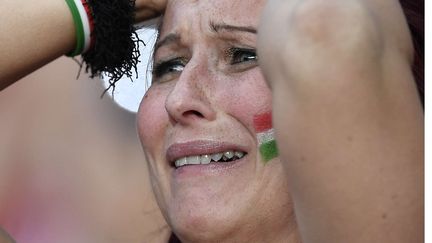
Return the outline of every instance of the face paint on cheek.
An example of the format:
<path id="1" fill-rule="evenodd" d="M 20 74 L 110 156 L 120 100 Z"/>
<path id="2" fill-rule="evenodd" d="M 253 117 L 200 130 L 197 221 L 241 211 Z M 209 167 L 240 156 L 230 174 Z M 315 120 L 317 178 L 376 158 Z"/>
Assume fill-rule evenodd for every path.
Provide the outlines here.
<path id="1" fill-rule="evenodd" d="M 274 129 L 272 126 L 272 116 L 271 112 L 262 114 L 256 115 L 253 120 L 255 129 L 257 133 L 257 139 L 260 153 L 265 163 L 278 156 L 279 155 L 275 139 Z"/>

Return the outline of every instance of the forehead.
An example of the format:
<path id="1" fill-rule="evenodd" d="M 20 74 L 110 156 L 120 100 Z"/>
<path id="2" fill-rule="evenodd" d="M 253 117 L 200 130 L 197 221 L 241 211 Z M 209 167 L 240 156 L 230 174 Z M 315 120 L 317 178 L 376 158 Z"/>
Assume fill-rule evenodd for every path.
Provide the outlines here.
<path id="1" fill-rule="evenodd" d="M 204 31 L 209 28 L 209 23 L 222 23 L 257 27 L 260 14 L 266 0 L 168 0 L 168 5 L 165 14 L 161 31 L 162 36 L 164 32 L 170 32 L 176 29 L 182 28 L 184 29 L 199 28 Z"/>

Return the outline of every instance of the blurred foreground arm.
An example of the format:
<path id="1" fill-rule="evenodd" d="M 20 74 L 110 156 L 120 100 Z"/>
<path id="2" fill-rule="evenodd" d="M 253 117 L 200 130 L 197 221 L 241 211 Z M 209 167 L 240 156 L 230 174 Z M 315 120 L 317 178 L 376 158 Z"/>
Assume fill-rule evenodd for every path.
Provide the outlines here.
<path id="1" fill-rule="evenodd" d="M 424 124 L 423 112 L 411 70 L 413 49 L 408 28 L 398 1 L 390 0 L 379 1 L 369 0 L 270 0 L 263 15 L 259 31 L 259 57 L 266 79 L 273 91 L 273 116 L 278 144 L 290 184 L 290 191 L 293 198 L 300 231 L 304 243 L 370 242 L 423 242 L 424 224 L 423 220 Z"/>

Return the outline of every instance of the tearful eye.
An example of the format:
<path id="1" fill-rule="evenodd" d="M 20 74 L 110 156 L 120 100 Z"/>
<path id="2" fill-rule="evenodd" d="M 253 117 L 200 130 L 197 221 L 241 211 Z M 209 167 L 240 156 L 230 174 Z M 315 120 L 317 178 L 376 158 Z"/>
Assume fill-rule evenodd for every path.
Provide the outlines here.
<path id="1" fill-rule="evenodd" d="M 230 58 L 230 64 L 239 64 L 247 62 L 255 62 L 259 59 L 258 58 L 254 49 L 253 49 L 232 48 L 228 51 Z"/>
<path id="2" fill-rule="evenodd" d="M 175 58 L 170 60 L 157 63 L 154 66 L 153 73 L 153 77 L 154 81 L 158 82 L 167 81 L 171 80 L 174 76 L 172 75 L 177 75 L 183 71 L 186 64 L 186 60 L 183 58 Z"/>

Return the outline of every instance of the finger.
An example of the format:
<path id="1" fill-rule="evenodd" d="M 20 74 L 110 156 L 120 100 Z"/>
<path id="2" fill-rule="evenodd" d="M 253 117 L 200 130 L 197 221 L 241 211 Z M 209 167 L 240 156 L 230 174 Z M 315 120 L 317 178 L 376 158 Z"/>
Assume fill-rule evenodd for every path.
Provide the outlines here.
<path id="1" fill-rule="evenodd" d="M 143 7 L 139 8 L 136 8 L 135 13 L 135 21 L 136 23 L 151 19 L 159 16 L 162 14 L 161 11 L 159 11 L 155 9 L 147 7 Z"/>

